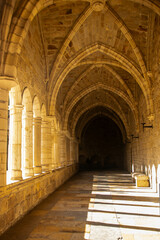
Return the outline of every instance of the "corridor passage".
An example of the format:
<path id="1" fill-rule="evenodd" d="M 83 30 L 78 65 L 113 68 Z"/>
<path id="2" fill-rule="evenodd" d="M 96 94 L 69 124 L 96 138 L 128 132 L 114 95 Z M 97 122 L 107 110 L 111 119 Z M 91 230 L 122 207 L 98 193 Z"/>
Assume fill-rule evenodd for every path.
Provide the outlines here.
<path id="1" fill-rule="evenodd" d="M 42 202 L 7 232 L 0 237 L 0 240 L 123 240 L 160 240 L 160 226 L 159 197 L 149 188 L 136 188 L 130 175 L 126 173 L 110 172 L 103 171 L 99 172 L 94 171 L 90 172 L 81 172 L 72 178 L 55 192 Z"/>

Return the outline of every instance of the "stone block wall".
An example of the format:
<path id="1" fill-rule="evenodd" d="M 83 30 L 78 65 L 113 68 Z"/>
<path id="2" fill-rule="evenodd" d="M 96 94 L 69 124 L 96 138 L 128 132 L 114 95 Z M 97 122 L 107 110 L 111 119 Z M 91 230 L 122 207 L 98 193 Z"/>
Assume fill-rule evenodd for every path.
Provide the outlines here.
<path id="1" fill-rule="evenodd" d="M 150 68 L 151 71 L 150 78 L 152 86 L 152 93 L 153 101 L 154 109 L 153 107 L 154 117 L 154 121 L 149 121 L 147 117 L 147 112 L 144 97 L 139 95 L 138 107 L 139 113 L 139 139 L 134 139 L 131 143 L 126 145 L 126 154 L 125 156 L 127 165 L 129 171 L 131 168 L 131 160 L 133 165 L 132 171 L 137 172 L 145 172 L 149 176 L 151 187 L 156 191 L 158 191 L 160 182 L 160 70 L 159 72 L 160 66 L 160 62 L 159 58 L 160 54 L 160 17 L 156 15 L 153 25 L 153 38 L 150 44 L 151 51 Z M 143 132 L 142 122 L 145 122 L 149 126 L 153 125 L 153 129 L 151 128 L 145 128 Z"/>
<path id="2" fill-rule="evenodd" d="M 15 183 L 0 188 L 0 235 L 5 231 L 29 211 L 50 194 L 56 190 L 60 186 L 73 175 L 77 172 L 77 168 L 75 164 L 66 167 L 57 169 L 48 173 L 43 174 Z"/>
<path id="3" fill-rule="evenodd" d="M 160 166 L 159 162 L 160 150 L 160 139 L 159 134 L 160 130 L 159 119 L 159 109 L 155 107 L 155 114 L 154 119 L 153 121 L 149 121 L 147 117 L 147 113 L 145 104 L 143 98 L 140 98 L 139 103 L 139 132 L 136 136 L 140 138 L 131 139 L 131 142 L 126 144 L 125 155 L 125 164 L 127 165 L 127 169 L 130 171 L 135 172 L 142 172 L 147 173 L 145 174 L 149 176 L 150 181 L 150 185 L 156 192 L 158 189 L 158 185 L 160 182 Z M 142 122 L 146 122 L 145 126 L 152 126 L 153 124 L 153 128 L 143 128 Z M 156 87 L 153 93 L 154 99 L 156 95 L 158 90 Z M 142 118 L 143 115 L 143 120 Z"/>
<path id="4" fill-rule="evenodd" d="M 45 102 L 46 92 L 46 83 L 45 83 L 47 76 L 46 70 L 45 55 L 45 51 L 43 43 L 43 39 L 41 35 L 41 30 L 40 23 L 38 17 L 35 17 L 34 21 L 33 19 L 33 24 L 31 25 L 24 41 L 22 49 L 18 59 L 17 70 L 17 76 L 19 84 L 22 90 L 26 87 L 28 87 L 32 96 L 37 95 L 40 100 L 41 98 L 41 103 Z"/>

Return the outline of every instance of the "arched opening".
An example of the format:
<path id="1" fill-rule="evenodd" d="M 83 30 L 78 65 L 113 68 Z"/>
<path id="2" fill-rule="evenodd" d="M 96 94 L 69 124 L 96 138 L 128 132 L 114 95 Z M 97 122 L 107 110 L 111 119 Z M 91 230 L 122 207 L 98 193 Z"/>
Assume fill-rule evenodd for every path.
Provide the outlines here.
<path id="1" fill-rule="evenodd" d="M 94 170 L 124 170 L 124 144 L 122 134 L 119 128 L 112 119 L 106 116 L 102 115 L 98 115 L 92 119 L 87 123 L 83 129 L 81 136 L 79 148 L 79 161 L 81 169 Z"/>

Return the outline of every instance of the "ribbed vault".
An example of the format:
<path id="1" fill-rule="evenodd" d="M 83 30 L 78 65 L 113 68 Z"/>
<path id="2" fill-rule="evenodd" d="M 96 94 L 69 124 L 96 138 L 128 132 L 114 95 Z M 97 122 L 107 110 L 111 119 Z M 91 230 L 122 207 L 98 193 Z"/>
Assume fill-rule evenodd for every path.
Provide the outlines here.
<path id="1" fill-rule="evenodd" d="M 84 109 L 84 111 L 80 112 L 74 123 L 73 131 L 73 135 L 75 134 L 76 137 L 80 140 L 82 136 L 82 133 L 85 127 L 91 120 L 96 118 L 97 117 L 106 117 L 111 119 L 119 128 L 121 132 L 123 139 L 124 144 L 127 138 L 127 128 L 123 123 L 120 117 L 112 110 L 104 106 L 90 106 L 90 108 L 88 109 Z"/>
<path id="2" fill-rule="evenodd" d="M 29 88 L 33 97 L 36 95 L 41 99 L 40 105 L 45 104 L 47 115 L 57 119 L 63 131 L 68 132 L 70 136 L 79 136 L 84 125 L 78 122 L 85 113 L 86 121 L 92 117 L 86 114 L 96 108 L 99 115 L 99 108 L 105 108 L 105 115 L 112 119 L 118 125 L 121 130 L 124 141 L 133 134 L 137 135 L 139 133 L 141 114 L 139 110 L 139 100 L 143 98 L 143 117 L 149 121 L 153 121 L 154 117 L 153 98 L 153 77 L 151 66 L 152 53 L 153 46 L 151 43 L 154 36 L 153 31 L 156 19 L 160 13 L 160 8 L 159 1 L 155 0 L 151 1 L 147 0 L 126 0 L 124 5 L 124 0 L 85 0 L 67 0 L 63 1 L 57 0 L 27 0 L 21 1 L 17 0 L 7 1 L 4 5 L 4 11 L 0 13 L 0 18 L 2 29 L 2 33 L 0 67 L 0 74 L 5 75 L 20 85 L 21 89 Z M 78 132 L 74 129 L 81 124 Z M 22 74 L 25 66 L 25 76 Z M 13 16 L 9 18 L 5 17 L 9 15 Z"/>

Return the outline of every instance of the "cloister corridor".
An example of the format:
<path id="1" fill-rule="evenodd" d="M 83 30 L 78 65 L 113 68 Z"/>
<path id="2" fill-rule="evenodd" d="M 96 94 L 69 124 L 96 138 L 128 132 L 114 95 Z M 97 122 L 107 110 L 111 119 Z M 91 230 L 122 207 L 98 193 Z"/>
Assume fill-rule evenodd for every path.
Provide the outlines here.
<path id="1" fill-rule="evenodd" d="M 79 173 L 73 177 L 31 211 L 21 220 L 4 234 L 0 238 L 0 240 L 123 240 L 160 240 L 160 216 L 159 199 L 156 193 L 150 188 L 141 188 L 137 189 L 129 173 L 123 172 L 91 171 L 78 172 Z"/>
<path id="2" fill-rule="evenodd" d="M 160 240 L 160 0 L 0 0 L 0 240 L 132 240 Z"/>

